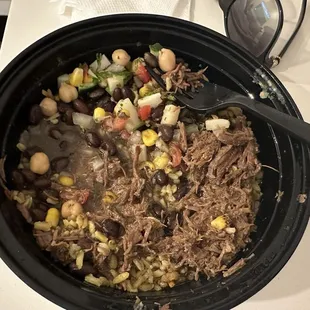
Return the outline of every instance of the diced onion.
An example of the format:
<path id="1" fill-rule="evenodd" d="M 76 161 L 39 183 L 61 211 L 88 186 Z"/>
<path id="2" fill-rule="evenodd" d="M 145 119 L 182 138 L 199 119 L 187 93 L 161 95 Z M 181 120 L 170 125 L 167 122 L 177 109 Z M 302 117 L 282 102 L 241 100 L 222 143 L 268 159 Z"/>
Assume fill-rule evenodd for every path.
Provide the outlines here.
<path id="1" fill-rule="evenodd" d="M 161 124 L 164 124 L 173 126 L 177 123 L 180 112 L 180 108 L 181 107 L 170 104 L 168 105 L 166 105 L 164 109 L 163 114 L 161 121 Z"/>
<path id="2" fill-rule="evenodd" d="M 225 119 L 210 119 L 205 121 L 206 129 L 206 130 L 211 131 L 219 130 L 222 129 L 226 129 L 230 127 L 230 123 L 229 120 Z"/>
<path id="3" fill-rule="evenodd" d="M 113 73 L 117 73 L 121 72 L 125 70 L 125 67 L 121 65 L 113 63 L 114 64 L 111 64 L 107 69 L 106 67 L 106 71 L 112 72 Z"/>
<path id="4" fill-rule="evenodd" d="M 81 128 L 86 129 L 90 129 L 94 127 L 95 123 L 92 116 L 80 113 L 74 112 L 72 115 L 73 119 L 73 123 L 76 125 L 79 125 Z"/>

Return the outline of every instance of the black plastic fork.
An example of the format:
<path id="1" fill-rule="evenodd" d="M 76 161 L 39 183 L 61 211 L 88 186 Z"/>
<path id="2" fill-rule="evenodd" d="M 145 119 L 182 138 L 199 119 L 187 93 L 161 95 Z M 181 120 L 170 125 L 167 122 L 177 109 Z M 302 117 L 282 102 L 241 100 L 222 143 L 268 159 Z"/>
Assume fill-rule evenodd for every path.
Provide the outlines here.
<path id="1" fill-rule="evenodd" d="M 262 103 L 245 96 L 219 85 L 213 83 L 205 82 L 203 87 L 196 92 L 183 92 L 174 94 L 174 96 L 178 102 L 194 111 L 208 113 L 213 113 L 219 110 L 229 107 L 238 107 L 251 113 L 264 121 L 281 129 L 290 135 L 310 145 L 310 125 L 302 120 L 279 111 Z M 146 68 L 149 73 L 159 85 L 159 86 L 166 90 L 166 85 L 163 79 L 151 68 L 147 64 Z"/>

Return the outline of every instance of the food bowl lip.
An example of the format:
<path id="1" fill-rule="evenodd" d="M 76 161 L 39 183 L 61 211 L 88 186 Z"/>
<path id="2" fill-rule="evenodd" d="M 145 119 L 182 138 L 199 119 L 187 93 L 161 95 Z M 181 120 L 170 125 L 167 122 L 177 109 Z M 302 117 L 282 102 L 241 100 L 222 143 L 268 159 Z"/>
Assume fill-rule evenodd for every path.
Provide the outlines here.
<path id="1" fill-rule="evenodd" d="M 0 78 L 0 83 L 6 80 L 6 76 L 9 76 L 14 68 L 20 66 L 20 64 L 26 61 L 29 55 L 44 47 L 45 44 L 58 38 L 64 32 L 68 32 L 73 33 L 84 27 L 89 28 L 96 25 L 125 17 L 137 20 L 146 18 L 150 21 L 159 23 L 172 23 L 183 29 L 188 28 L 216 38 L 216 40 L 220 41 L 241 52 L 247 56 L 242 57 L 253 63 L 255 67 L 261 69 L 269 75 L 277 87 L 284 94 L 288 104 L 293 110 L 294 114 L 299 118 L 302 118 L 300 113 L 295 103 L 287 91 L 275 75 L 267 68 L 263 66 L 252 56 L 245 50 L 235 44 L 224 36 L 212 30 L 194 23 L 175 18 L 150 14 L 116 14 L 98 17 L 86 20 L 66 26 L 54 31 L 35 42 L 24 50 L 9 63 L 1 73 Z M 61 292 L 57 294 L 56 290 L 49 290 L 47 285 L 43 286 L 24 267 L 22 257 L 15 258 L 14 255 L 17 251 L 9 247 L 10 242 L 8 240 L 12 237 L 17 245 L 18 242 L 10 231 L 8 237 L 4 238 L 0 234 L 0 254 L 5 263 L 26 283 L 35 290 L 50 300 L 68 308 L 81 309 L 78 305 L 68 298 Z M 228 304 L 220 306 L 216 309 L 229 309 L 244 301 L 262 288 L 281 270 L 295 250 L 303 234 L 307 224 L 309 215 L 309 200 L 307 204 L 304 218 L 294 239 L 285 254 L 270 273 L 268 279 L 259 282 L 244 293 L 242 293 Z M 4 232 L 8 229 L 1 212 L 0 221 L 0 225 L 5 224 L 2 228 Z M 64 285 L 68 286 L 67 282 L 61 279 Z M 46 272 L 49 272 L 52 276 L 57 277 L 49 271 L 46 268 Z M 29 255 L 23 248 L 24 255 Z M 308 148 L 306 154 L 309 158 Z M 307 168 L 303 167 L 304 171 Z"/>

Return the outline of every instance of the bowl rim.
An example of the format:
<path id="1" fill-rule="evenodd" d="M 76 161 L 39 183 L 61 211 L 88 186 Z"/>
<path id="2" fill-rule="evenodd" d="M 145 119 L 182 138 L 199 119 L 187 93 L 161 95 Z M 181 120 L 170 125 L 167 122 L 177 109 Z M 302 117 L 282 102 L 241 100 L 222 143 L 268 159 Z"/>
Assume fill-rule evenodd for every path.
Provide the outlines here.
<path id="1" fill-rule="evenodd" d="M 0 78 L 0 84 L 18 68 L 27 61 L 29 55 L 36 52 L 60 37 L 63 33 L 72 35 L 75 32 L 84 27 L 89 28 L 107 22 L 112 22 L 117 19 L 126 18 L 137 20 L 145 18 L 157 23 L 172 23 L 183 29 L 188 28 L 204 35 L 212 36 L 242 55 L 247 62 L 251 62 L 253 66 L 262 70 L 270 77 L 277 87 L 284 95 L 291 109 L 292 114 L 301 119 L 303 119 L 295 103 L 290 95 L 275 75 L 267 68 L 262 65 L 251 55 L 244 49 L 238 46 L 234 43 L 224 36 L 212 30 L 194 23 L 175 18 L 150 14 L 115 14 L 111 15 L 97 17 L 78 22 L 58 29 L 40 39 L 28 47 L 10 62 L 1 73 Z M 63 291 L 71 291 L 65 280 L 61 279 L 50 270 L 44 267 L 51 277 L 62 282 L 66 289 L 57 292 L 50 289 L 49 285 L 44 285 L 29 272 L 25 267 L 26 265 L 36 267 L 37 262 L 32 260 L 28 254 L 24 249 L 14 249 L 14 246 L 19 244 L 12 232 L 8 231 L 8 227 L 1 213 L 0 214 L 0 256 L 13 272 L 29 286 L 42 295 L 52 301 L 69 309 L 82 309 L 79 304 L 73 302 L 69 298 L 65 298 Z M 284 254 L 276 264 L 276 268 L 271 271 L 266 278 L 244 292 L 240 292 L 239 296 L 235 299 L 224 305 L 220 305 L 215 309 L 229 309 L 246 300 L 262 288 L 281 270 L 293 253 L 301 239 L 308 222 L 310 213 L 309 200 L 303 209 L 304 215 L 300 221 L 295 233 L 292 241 Z M 301 145 L 305 165 L 304 169 L 309 170 L 309 148 L 305 145 Z M 81 289 L 78 281 L 73 281 L 70 286 Z M 4 232 L 8 235 L 3 239 Z M 71 292 L 77 292 L 75 289 Z M 95 289 L 92 293 L 95 293 Z"/>

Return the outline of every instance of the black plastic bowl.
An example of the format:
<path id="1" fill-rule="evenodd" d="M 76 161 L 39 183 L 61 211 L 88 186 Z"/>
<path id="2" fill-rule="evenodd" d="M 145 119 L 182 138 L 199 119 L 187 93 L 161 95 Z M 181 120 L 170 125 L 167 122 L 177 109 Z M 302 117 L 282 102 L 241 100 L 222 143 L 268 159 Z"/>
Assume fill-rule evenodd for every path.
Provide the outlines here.
<path id="1" fill-rule="evenodd" d="M 246 52 L 221 35 L 205 28 L 191 23 L 171 18 L 149 15 L 135 15 L 131 14 L 102 17 L 81 22 L 61 29 L 40 40 L 25 50 L 0 75 L 0 127 L 1 157 L 8 154 L 7 171 L 17 164 L 19 154 L 15 146 L 22 131 L 27 125 L 27 116 L 31 105 L 37 103 L 42 99 L 41 90 L 56 87 L 56 77 L 64 73 L 71 72 L 75 66 L 81 62 L 92 62 L 97 51 L 110 55 L 115 48 L 125 48 L 133 58 L 142 54 L 148 50 L 148 45 L 159 41 L 163 46 L 173 49 L 179 57 L 183 57 L 194 68 L 209 66 L 207 75 L 211 80 L 243 93 L 251 93 L 258 101 L 261 88 L 258 83 L 270 89 L 273 99 L 264 100 L 265 103 L 294 116 L 302 118 L 293 100 L 275 76 Z M 202 277 L 199 282 L 190 282 L 162 292 L 138 294 L 144 302 L 152 310 L 155 302 L 165 303 L 170 301 L 173 309 L 230 309 L 256 293 L 276 275 L 288 260 L 297 246 L 305 229 L 309 215 L 309 209 L 306 204 L 298 203 L 297 198 L 300 193 L 309 194 L 309 155 L 307 147 L 284 134 L 249 116 L 260 147 L 260 159 L 264 165 L 272 166 L 280 172 L 264 168 L 263 191 L 262 203 L 257 219 L 257 230 L 252 237 L 253 241 L 239 257 L 252 257 L 240 271 L 225 279 L 219 276 L 209 281 Z M 67 309 L 131 309 L 136 295 L 106 288 L 97 289 L 74 278 L 60 266 L 53 263 L 49 256 L 38 248 L 31 233 L 31 226 L 26 223 L 12 203 L 7 201 L 1 192 L 0 235 L 1 256 L 10 268 L 24 281 L 42 295 Z M 279 190 L 284 192 L 279 203 L 275 197 Z"/>

